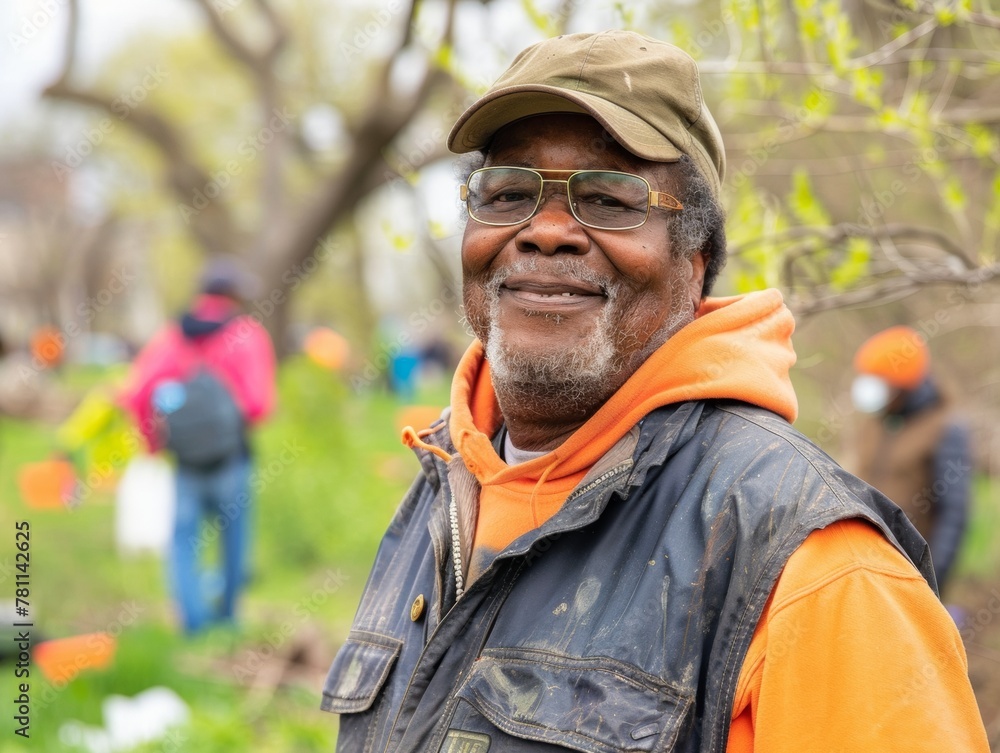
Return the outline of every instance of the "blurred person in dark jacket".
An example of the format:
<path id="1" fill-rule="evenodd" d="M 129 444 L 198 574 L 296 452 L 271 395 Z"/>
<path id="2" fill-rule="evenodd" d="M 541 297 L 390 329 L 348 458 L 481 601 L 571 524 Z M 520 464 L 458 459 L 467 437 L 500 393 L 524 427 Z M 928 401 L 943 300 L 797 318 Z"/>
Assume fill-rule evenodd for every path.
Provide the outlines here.
<path id="1" fill-rule="evenodd" d="M 929 544 L 939 588 L 943 590 L 958 554 L 969 512 L 972 465 L 969 431 L 952 401 L 930 373 L 930 352 L 921 333 L 907 326 L 895 326 L 877 333 L 859 346 L 853 363 L 857 375 L 852 386 L 852 401 L 861 414 L 846 465 L 850 470 L 894 500 Z"/>

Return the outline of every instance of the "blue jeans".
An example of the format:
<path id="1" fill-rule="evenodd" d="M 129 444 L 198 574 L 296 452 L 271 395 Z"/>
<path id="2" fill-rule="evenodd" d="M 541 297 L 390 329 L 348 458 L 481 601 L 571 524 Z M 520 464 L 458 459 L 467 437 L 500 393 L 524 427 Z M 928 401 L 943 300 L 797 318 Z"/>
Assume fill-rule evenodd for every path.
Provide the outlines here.
<path id="1" fill-rule="evenodd" d="M 234 619 L 238 594 L 246 580 L 247 573 L 249 528 L 251 515 L 249 485 L 251 465 L 249 457 L 241 454 L 207 470 L 179 465 L 176 475 L 176 514 L 169 566 L 172 592 L 180 610 L 184 629 L 189 633 L 194 633 L 213 621 Z M 221 594 L 208 583 L 213 573 L 202 566 L 201 559 L 206 550 L 219 545 L 220 540 L 222 549 L 218 572 L 221 576 Z"/>

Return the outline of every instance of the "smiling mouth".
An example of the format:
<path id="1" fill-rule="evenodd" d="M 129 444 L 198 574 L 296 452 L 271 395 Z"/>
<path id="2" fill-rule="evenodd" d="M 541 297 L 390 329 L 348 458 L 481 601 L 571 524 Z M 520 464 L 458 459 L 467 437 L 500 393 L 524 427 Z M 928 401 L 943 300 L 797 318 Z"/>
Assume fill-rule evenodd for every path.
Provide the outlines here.
<path id="1" fill-rule="evenodd" d="M 572 280 L 519 276 L 511 276 L 500 285 L 500 293 L 509 295 L 523 306 L 548 307 L 559 307 L 585 305 L 602 303 L 608 298 L 601 286 L 579 280 Z"/>

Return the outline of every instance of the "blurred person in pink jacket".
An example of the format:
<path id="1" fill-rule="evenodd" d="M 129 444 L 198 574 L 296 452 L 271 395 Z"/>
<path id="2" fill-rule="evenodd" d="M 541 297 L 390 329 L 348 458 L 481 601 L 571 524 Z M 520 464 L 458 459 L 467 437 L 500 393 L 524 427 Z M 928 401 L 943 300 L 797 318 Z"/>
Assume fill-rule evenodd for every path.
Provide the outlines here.
<path id="1" fill-rule="evenodd" d="M 176 459 L 176 514 L 169 563 L 170 584 L 185 632 L 193 634 L 213 622 L 231 622 L 235 619 L 236 603 L 248 572 L 248 547 L 252 497 L 250 487 L 252 460 L 247 431 L 271 414 L 275 399 L 275 356 L 270 337 L 260 323 L 246 313 L 242 302 L 247 290 L 247 278 L 233 262 L 218 259 L 207 266 L 197 297 L 178 321 L 172 322 L 158 332 L 137 356 L 121 402 L 136 418 L 151 452 L 168 449 Z M 208 543 L 222 541 L 221 592 L 217 573 L 203 567 L 199 558 Z"/>

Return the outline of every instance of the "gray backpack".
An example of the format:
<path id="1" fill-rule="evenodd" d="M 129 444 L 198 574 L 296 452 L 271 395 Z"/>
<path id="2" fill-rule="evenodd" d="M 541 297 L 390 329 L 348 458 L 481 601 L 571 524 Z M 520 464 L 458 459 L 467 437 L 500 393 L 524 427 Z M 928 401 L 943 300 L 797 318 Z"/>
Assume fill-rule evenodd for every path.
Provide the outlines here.
<path id="1" fill-rule="evenodd" d="M 241 411 L 226 386 L 214 375 L 205 368 L 200 368 L 192 378 L 176 385 L 179 389 L 175 395 L 173 409 L 164 412 L 166 429 L 166 447 L 175 454 L 179 464 L 196 467 L 205 467 L 214 465 L 241 452 L 245 446 L 245 424 Z"/>

